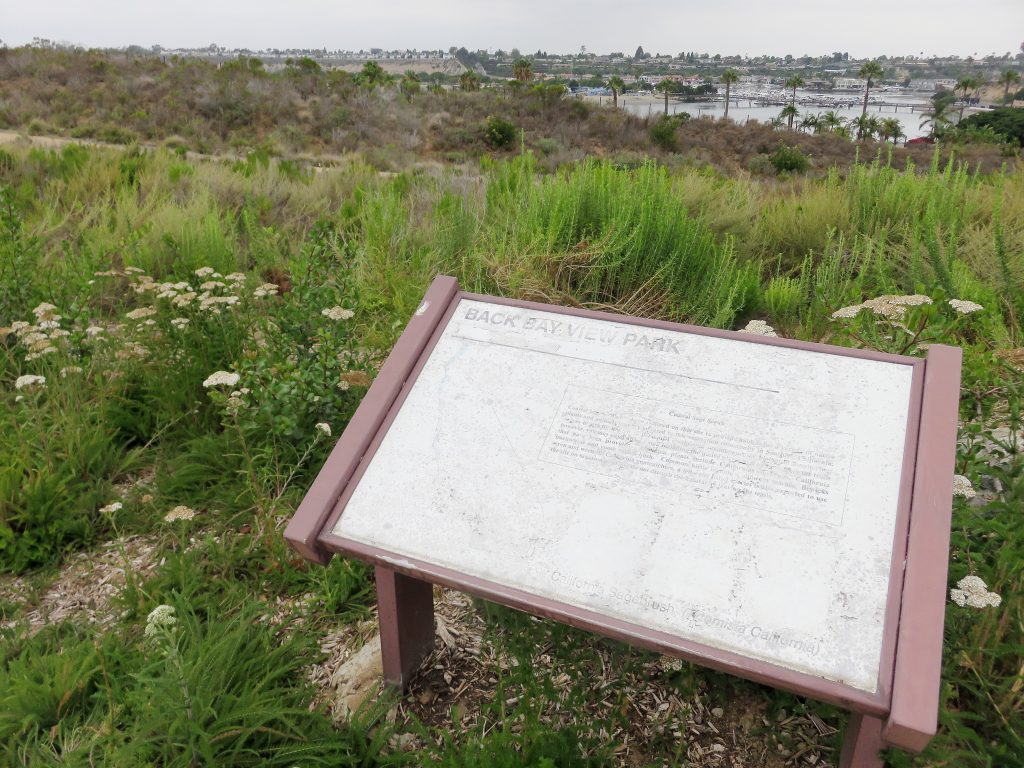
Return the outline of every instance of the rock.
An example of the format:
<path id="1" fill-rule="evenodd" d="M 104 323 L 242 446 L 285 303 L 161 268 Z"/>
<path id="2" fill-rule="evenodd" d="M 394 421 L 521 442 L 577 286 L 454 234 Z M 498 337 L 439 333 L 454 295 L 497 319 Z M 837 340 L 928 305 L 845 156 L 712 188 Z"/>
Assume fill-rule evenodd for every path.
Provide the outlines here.
<path id="1" fill-rule="evenodd" d="M 382 679 L 382 668 L 380 635 L 376 634 L 371 638 L 343 664 L 335 672 L 331 680 L 332 685 L 336 687 L 335 712 L 338 717 L 346 717 L 379 690 Z"/>

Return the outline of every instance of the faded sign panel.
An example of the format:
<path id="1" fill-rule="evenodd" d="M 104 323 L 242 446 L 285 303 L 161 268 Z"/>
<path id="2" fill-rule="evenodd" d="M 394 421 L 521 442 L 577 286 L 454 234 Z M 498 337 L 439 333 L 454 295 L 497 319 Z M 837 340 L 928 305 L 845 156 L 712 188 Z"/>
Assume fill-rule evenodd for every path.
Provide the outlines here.
<path id="1" fill-rule="evenodd" d="M 872 692 L 877 684 L 912 373 L 911 366 L 644 327 L 463 299 L 460 303 L 333 530 L 337 535 L 672 634 Z"/>

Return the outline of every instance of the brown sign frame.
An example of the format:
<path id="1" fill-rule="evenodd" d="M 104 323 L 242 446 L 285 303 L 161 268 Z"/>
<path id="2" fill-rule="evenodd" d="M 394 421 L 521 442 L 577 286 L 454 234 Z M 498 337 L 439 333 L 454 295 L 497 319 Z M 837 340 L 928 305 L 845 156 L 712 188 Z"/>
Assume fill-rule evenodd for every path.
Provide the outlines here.
<path id="1" fill-rule="evenodd" d="M 887 745 L 919 752 L 935 733 L 937 722 L 961 357 L 960 348 L 933 344 L 925 359 L 712 329 L 577 308 L 569 308 L 463 292 L 454 278 L 440 276 L 436 278 L 287 527 L 284 537 L 308 560 L 326 565 L 335 552 L 375 564 L 385 678 L 402 689 L 434 642 L 432 584 L 447 586 L 502 604 L 761 683 L 843 707 L 852 713 L 840 766 L 881 766 L 876 752 Z M 912 366 L 913 372 L 877 692 L 872 693 L 699 643 L 394 553 L 335 535 L 331 532 L 458 304 L 464 298 L 522 308 L 688 333 L 881 361 Z"/>

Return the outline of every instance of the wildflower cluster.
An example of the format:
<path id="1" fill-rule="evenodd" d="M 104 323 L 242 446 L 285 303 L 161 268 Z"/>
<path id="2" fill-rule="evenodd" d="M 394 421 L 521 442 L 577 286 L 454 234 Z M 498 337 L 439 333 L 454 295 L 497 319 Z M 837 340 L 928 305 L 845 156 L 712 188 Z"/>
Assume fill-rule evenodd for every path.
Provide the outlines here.
<path id="1" fill-rule="evenodd" d="M 147 618 L 147 622 L 144 631 L 144 636 L 151 641 L 156 641 L 174 629 L 177 622 L 174 607 L 166 604 L 158 606 L 151 611 Z"/>
<path id="2" fill-rule="evenodd" d="M 748 322 L 746 326 L 739 331 L 741 332 L 768 337 L 778 337 L 774 328 L 764 321 L 755 319 Z"/>
<path id="3" fill-rule="evenodd" d="M 950 599 L 959 606 L 975 608 L 998 607 L 1002 601 L 1001 596 L 988 590 L 986 583 L 979 576 L 969 575 L 959 580 L 956 588 L 950 590 Z"/>
<path id="4" fill-rule="evenodd" d="M 930 297 L 918 294 L 912 295 L 885 295 L 874 298 L 855 305 L 844 307 L 832 313 L 831 318 L 836 319 L 843 319 L 855 317 L 863 310 L 868 310 L 875 315 L 890 319 L 897 319 L 903 317 L 908 307 L 919 306 L 933 303 Z"/>

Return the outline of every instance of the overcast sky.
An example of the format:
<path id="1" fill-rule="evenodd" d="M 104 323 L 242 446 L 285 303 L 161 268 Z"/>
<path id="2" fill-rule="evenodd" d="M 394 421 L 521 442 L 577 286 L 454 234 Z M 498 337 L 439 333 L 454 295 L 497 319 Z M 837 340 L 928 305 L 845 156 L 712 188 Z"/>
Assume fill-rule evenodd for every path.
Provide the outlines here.
<path id="1" fill-rule="evenodd" d="M 855 57 L 910 54 L 1017 54 L 1024 36 L 1024 0 L 861 0 L 841 3 L 824 0 L 639 0 L 635 2 L 564 0 L 470 0 L 356 2 L 333 0 L 0 0 L 0 40 L 13 47 L 38 37 L 90 46 L 161 45 L 165 47 L 200 47 L 214 43 L 231 48 L 393 48 L 446 49 L 450 46 L 576 53 L 583 46 L 595 53 L 621 50 L 630 54 L 641 44 L 648 53 L 691 51 L 728 54 L 814 55 L 843 50 Z"/>

